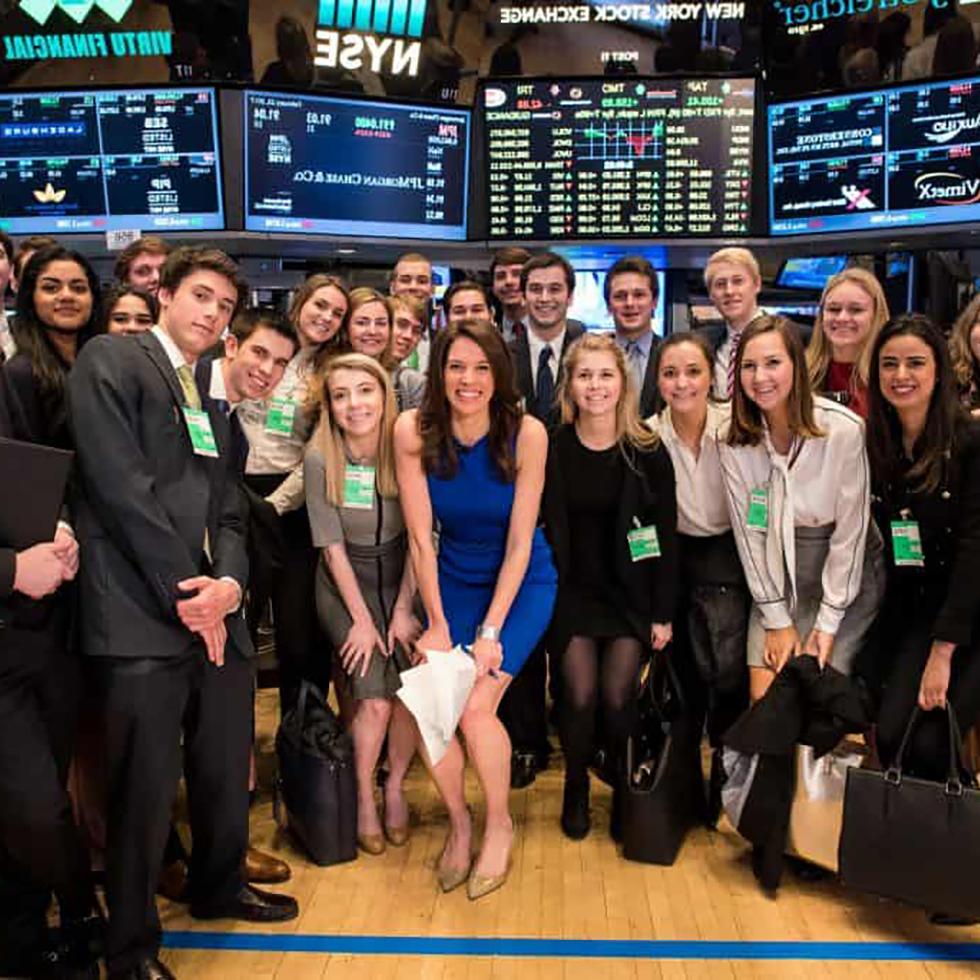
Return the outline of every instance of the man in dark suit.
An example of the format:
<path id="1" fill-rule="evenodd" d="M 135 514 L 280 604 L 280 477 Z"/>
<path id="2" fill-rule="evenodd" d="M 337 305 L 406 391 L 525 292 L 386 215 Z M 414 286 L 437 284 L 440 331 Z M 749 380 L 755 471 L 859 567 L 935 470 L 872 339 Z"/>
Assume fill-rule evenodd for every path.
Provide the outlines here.
<path id="1" fill-rule="evenodd" d="M 98 978 L 99 971 L 92 943 L 100 930 L 86 854 L 77 833 L 65 785 L 72 748 L 77 704 L 78 664 L 68 645 L 68 604 L 61 586 L 76 576 L 79 549 L 72 533 L 60 526 L 52 540 L 18 550 L 0 537 L 0 976 Z M 5 378 L 0 371 L 0 438 L 12 437 Z M 58 895 L 61 923 L 60 936 L 47 932 L 47 913 L 53 891 Z"/>
<path id="2" fill-rule="evenodd" d="M 531 256 L 521 271 L 521 288 L 525 301 L 527 329 L 520 331 L 509 346 L 515 369 L 517 385 L 527 411 L 543 421 L 550 430 L 559 424 L 560 414 L 555 398 L 565 352 L 569 344 L 584 332 L 581 325 L 569 323 L 567 315 L 574 291 L 574 270 L 565 258 L 550 251 Z M 537 771 L 546 767 L 549 752 L 545 698 L 547 669 L 544 641 L 533 652 L 522 670 L 510 685 L 501 703 L 499 715 L 512 741 L 511 785 L 521 789 L 533 782 Z"/>
<path id="3" fill-rule="evenodd" d="M 657 305 L 659 290 L 656 272 L 653 267 L 644 257 L 626 256 L 616 261 L 608 271 L 604 286 L 604 294 L 607 306 L 614 321 L 616 342 L 623 349 L 638 393 L 640 418 L 646 418 L 656 411 L 658 399 L 656 372 L 656 350 L 662 339 L 652 329 L 652 317 Z"/>
<path id="4" fill-rule="evenodd" d="M 194 381 L 196 359 L 216 343 L 244 298 L 246 288 L 233 261 L 217 250 L 182 248 L 169 255 L 161 274 L 159 323 L 151 331 L 128 338 L 98 337 L 84 348 L 70 377 L 69 401 L 81 481 L 77 528 L 86 560 L 81 576 L 81 641 L 104 701 L 109 794 L 106 893 L 108 907 L 107 962 L 110 978 L 172 978 L 157 956 L 161 936 L 154 895 L 183 755 L 193 842 L 189 887 L 193 917 L 273 921 L 296 917 L 294 899 L 259 891 L 243 883 L 242 864 L 248 840 L 248 784 L 253 676 L 249 659 L 254 653 L 240 608 L 247 572 L 244 528 L 227 416 Z"/>

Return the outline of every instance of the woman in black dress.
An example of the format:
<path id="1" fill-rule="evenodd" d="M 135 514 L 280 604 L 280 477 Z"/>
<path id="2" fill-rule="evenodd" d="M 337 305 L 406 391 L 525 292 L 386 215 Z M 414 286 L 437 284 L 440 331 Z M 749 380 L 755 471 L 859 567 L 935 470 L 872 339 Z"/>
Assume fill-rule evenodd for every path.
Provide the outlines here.
<path id="1" fill-rule="evenodd" d="M 678 567 L 676 540 L 676 504 L 673 468 L 667 451 L 637 417 L 637 399 L 622 351 L 610 337 L 586 335 L 570 346 L 558 394 L 563 423 L 551 436 L 545 492 L 545 523 L 553 546 L 559 574 L 559 591 L 548 645 L 560 656 L 563 695 L 559 729 L 567 764 L 561 822 L 565 836 L 581 840 L 590 830 L 588 766 L 594 751 L 597 706 L 601 698 L 604 732 L 615 767 L 621 768 L 633 717 L 639 670 L 647 648 L 662 649 L 671 641 Z M 612 833 L 617 838 L 619 791 L 614 787 Z"/>
<path id="2" fill-rule="evenodd" d="M 980 504 L 980 423 L 972 421 L 958 402 L 954 377 L 943 337 L 925 316 L 906 315 L 892 320 L 881 332 L 873 351 L 867 438 L 871 468 L 874 516 L 886 540 L 887 586 L 880 621 L 881 634 L 877 662 L 867 673 L 881 695 L 877 732 L 879 754 L 885 766 L 893 762 L 915 705 L 928 712 L 917 724 L 905 756 L 905 771 L 929 779 L 944 779 L 948 770 L 947 727 L 943 710 L 948 702 L 964 732 L 980 718 Z"/>

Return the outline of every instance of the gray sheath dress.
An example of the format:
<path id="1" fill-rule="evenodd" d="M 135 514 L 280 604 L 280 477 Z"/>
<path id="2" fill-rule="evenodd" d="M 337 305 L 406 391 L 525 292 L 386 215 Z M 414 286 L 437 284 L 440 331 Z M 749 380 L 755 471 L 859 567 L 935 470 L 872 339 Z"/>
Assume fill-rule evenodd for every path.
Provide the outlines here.
<path id="1" fill-rule="evenodd" d="M 382 639 L 386 639 L 391 615 L 399 590 L 408 552 L 406 531 L 399 501 L 395 498 L 384 498 L 375 490 L 372 509 L 336 507 L 328 501 L 323 457 L 317 450 L 309 448 L 304 463 L 306 497 L 313 543 L 318 550 L 342 542 L 375 625 Z M 367 673 L 363 676 L 345 674 L 348 690 L 355 700 L 392 697 L 401 685 L 398 673 L 411 665 L 407 656 L 399 646 L 388 659 L 376 651 L 372 655 Z M 336 650 L 343 646 L 352 623 L 352 618 L 321 554 L 316 573 L 316 602 L 319 619 Z"/>

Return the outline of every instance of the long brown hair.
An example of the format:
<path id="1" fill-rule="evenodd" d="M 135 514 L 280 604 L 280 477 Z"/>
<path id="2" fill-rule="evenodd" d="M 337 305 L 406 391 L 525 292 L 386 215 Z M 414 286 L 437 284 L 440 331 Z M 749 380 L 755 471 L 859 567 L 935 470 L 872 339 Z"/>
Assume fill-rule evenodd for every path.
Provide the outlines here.
<path id="1" fill-rule="evenodd" d="M 324 461 L 327 501 L 338 508 L 343 504 L 345 474 L 347 463 L 343 433 L 332 412 L 329 386 L 331 377 L 339 370 L 361 371 L 374 379 L 382 387 L 383 403 L 376 466 L 376 485 L 382 497 L 395 498 L 398 494 L 395 472 L 393 441 L 393 429 L 397 411 L 393 386 L 387 372 L 375 359 L 359 353 L 345 353 L 331 358 L 317 374 L 310 388 L 317 398 L 321 417 L 316 430 L 309 444 L 319 449 Z"/>
<path id="2" fill-rule="evenodd" d="M 859 267 L 849 267 L 828 279 L 821 296 L 818 314 L 806 353 L 806 357 L 809 379 L 814 390 L 819 390 L 823 387 L 832 358 L 832 350 L 823 330 L 824 307 L 829 294 L 839 286 L 849 283 L 856 285 L 868 295 L 873 304 L 871 326 L 855 365 L 851 383 L 855 387 L 859 384 L 867 389 L 872 348 L 879 332 L 890 317 L 887 301 L 878 279 L 871 273 Z"/>
<path id="3" fill-rule="evenodd" d="M 980 367 L 970 345 L 970 334 L 974 325 L 980 320 L 980 292 L 970 301 L 957 318 L 950 333 L 949 347 L 956 384 L 962 398 L 969 401 L 972 390 L 980 381 Z"/>
<path id="4" fill-rule="evenodd" d="M 388 320 L 389 328 L 388 342 L 384 351 L 379 355 L 378 360 L 386 370 L 391 371 L 397 366 L 392 352 L 393 336 L 393 313 L 387 297 L 373 288 L 363 286 L 355 288 L 350 292 L 348 314 L 341 332 L 339 342 L 342 350 L 346 352 L 353 351 L 350 336 L 350 325 L 355 313 L 361 307 L 376 302 L 382 305 Z"/>
<path id="5" fill-rule="evenodd" d="M 418 414 L 419 433 L 422 440 L 422 460 L 425 471 L 447 479 L 454 476 L 458 468 L 458 453 L 451 426 L 451 412 L 446 394 L 445 371 L 450 348 L 457 339 L 466 338 L 477 344 L 485 355 L 493 373 L 494 391 L 490 405 L 489 446 L 491 457 L 501 477 L 507 482 L 513 482 L 516 477 L 515 443 L 522 416 L 512 363 L 501 333 L 488 321 L 466 320 L 447 326 L 436 334 L 431 354 L 426 389 Z"/>
<path id="6" fill-rule="evenodd" d="M 765 426 L 762 411 L 745 393 L 741 380 L 741 371 L 744 353 L 750 341 L 763 334 L 773 332 L 780 336 L 793 366 L 793 383 L 787 399 L 787 415 L 791 434 L 805 438 L 817 438 L 826 435 L 815 422 L 814 401 L 807 371 L 805 352 L 795 326 L 786 317 L 765 315 L 756 319 L 745 328 L 737 349 L 731 423 L 726 443 L 732 446 L 756 446 L 762 441 Z"/>
<path id="7" fill-rule="evenodd" d="M 344 334 L 350 313 L 350 291 L 342 279 L 329 274 L 317 273 L 308 277 L 297 289 L 294 294 L 288 310 L 287 317 L 299 334 L 299 317 L 303 308 L 316 292 L 323 287 L 333 287 L 341 292 L 347 305 L 347 311 L 335 335 L 318 347 L 313 360 L 314 371 L 320 370 L 331 356 L 341 352 L 341 339 Z"/>
<path id="8" fill-rule="evenodd" d="M 570 384 L 581 358 L 590 353 L 609 354 L 613 359 L 621 380 L 621 390 L 616 409 L 616 441 L 621 450 L 630 447 L 640 450 L 650 450 L 658 444 L 659 437 L 640 420 L 638 409 L 638 398 L 632 373 L 628 370 L 624 352 L 611 335 L 585 333 L 571 344 L 566 351 L 556 398 L 561 410 L 562 423 L 574 423 L 578 416 L 578 409 L 571 396 Z"/>

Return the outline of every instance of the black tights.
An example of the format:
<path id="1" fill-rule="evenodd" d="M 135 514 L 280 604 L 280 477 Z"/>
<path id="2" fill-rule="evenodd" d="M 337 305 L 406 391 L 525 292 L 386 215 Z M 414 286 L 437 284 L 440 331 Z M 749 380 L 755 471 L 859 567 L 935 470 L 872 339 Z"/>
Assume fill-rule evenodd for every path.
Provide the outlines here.
<path id="1" fill-rule="evenodd" d="M 637 638 L 626 637 L 598 640 L 580 636 L 573 636 L 564 652 L 561 664 L 563 688 L 560 734 L 566 765 L 566 779 L 572 782 L 585 782 L 594 750 L 597 710 L 600 694 L 603 717 L 603 734 L 613 758 L 617 763 L 624 757 L 626 743 L 634 721 L 638 677 L 643 647 Z"/>

